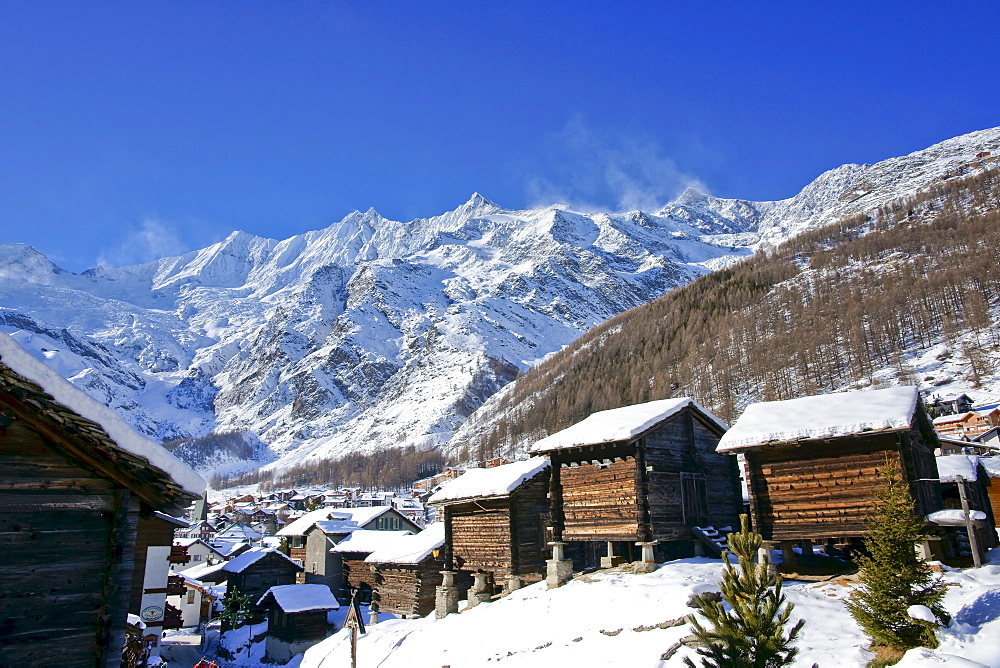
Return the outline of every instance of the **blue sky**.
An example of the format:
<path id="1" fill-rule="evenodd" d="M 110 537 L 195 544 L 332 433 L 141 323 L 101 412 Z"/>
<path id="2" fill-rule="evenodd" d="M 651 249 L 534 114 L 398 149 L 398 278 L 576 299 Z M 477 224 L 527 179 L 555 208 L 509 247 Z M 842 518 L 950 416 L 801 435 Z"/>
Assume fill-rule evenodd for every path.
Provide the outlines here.
<path id="1" fill-rule="evenodd" d="M 454 209 L 476 190 L 509 209 L 562 201 L 576 206 L 617 210 L 662 205 L 693 184 L 720 196 L 759 200 L 787 198 L 823 171 L 847 162 L 871 162 L 916 150 L 956 135 L 1000 124 L 999 3 L 585 2 L 331 2 L 318 0 L 78 1 L 0 1 L 0 241 L 30 243 L 69 270 L 142 261 L 206 246 L 236 229 L 279 239 L 328 225 L 355 209 L 375 208 L 386 217 L 408 220 Z"/>

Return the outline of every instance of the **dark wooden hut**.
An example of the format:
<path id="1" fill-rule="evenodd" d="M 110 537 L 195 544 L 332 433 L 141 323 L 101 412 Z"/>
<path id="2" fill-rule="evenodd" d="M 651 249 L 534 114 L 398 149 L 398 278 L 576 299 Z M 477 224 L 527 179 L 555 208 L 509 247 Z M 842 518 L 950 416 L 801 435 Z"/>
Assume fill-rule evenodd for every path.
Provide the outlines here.
<path id="1" fill-rule="evenodd" d="M 941 508 L 937 469 L 933 450 L 938 447 L 937 436 L 914 387 L 897 387 L 885 389 L 830 394 L 750 405 L 720 442 L 718 451 L 732 455 L 742 453 L 745 457 L 753 525 L 767 540 L 785 542 L 786 559 L 792 555 L 790 543 L 803 541 L 803 547 L 813 544 L 857 544 L 866 532 L 866 521 L 872 509 L 873 491 L 882 483 L 875 470 L 888 461 L 909 485 L 919 513 L 926 515 Z"/>
<path id="2" fill-rule="evenodd" d="M 938 470 L 943 510 L 948 512 L 933 513 L 927 518 L 932 524 L 954 527 L 950 533 L 952 540 L 951 550 L 943 552 L 945 557 L 960 556 L 974 545 L 978 548 L 980 560 L 985 561 L 985 552 L 998 545 L 995 517 L 990 498 L 990 491 L 993 482 L 982 462 L 986 461 L 975 455 L 954 454 L 935 457 Z M 970 526 L 977 540 L 971 541 L 967 535 Z M 966 506 L 970 511 L 970 521 L 966 523 L 964 513 Z"/>
<path id="3" fill-rule="evenodd" d="M 320 584 L 292 584 L 271 587 L 257 602 L 258 607 L 267 610 L 268 626 L 265 648 L 265 662 L 286 664 L 293 656 L 302 652 L 329 635 L 333 628 L 328 621 L 328 611 L 339 609 L 339 604 L 328 586 Z"/>
<path id="4" fill-rule="evenodd" d="M 643 560 L 693 555 L 704 546 L 716 551 L 719 547 L 705 536 L 712 534 L 711 528 L 733 527 L 743 506 L 737 462 L 714 451 L 727 425 L 689 398 L 675 398 L 597 412 L 577 424 L 537 442 L 530 451 L 550 457 L 552 464 L 550 494 L 554 541 L 606 544 L 608 551 L 606 565 L 613 565 L 623 559 L 638 561 L 637 542 L 650 548 Z"/>
<path id="5" fill-rule="evenodd" d="M 140 521 L 150 520 L 156 510 L 178 513 L 204 490 L 204 481 L 158 445 L 141 437 L 111 411 L 83 394 L 25 351 L 10 336 L 0 333 L 0 498 L 0 540 L 4 544 L 0 566 L 0 665 L 35 665 L 42 650 L 46 664 L 119 666 L 128 612 L 130 598 L 137 579 L 137 534 Z M 146 611 L 151 622 L 162 621 L 163 608 Z"/>
<path id="6" fill-rule="evenodd" d="M 330 550 L 342 559 L 342 580 L 337 595 L 343 600 L 350 600 L 352 594 L 356 589 L 358 602 L 370 602 L 375 583 L 372 570 L 365 561 L 372 553 L 398 537 L 411 534 L 410 530 L 384 530 L 356 529 Z"/>
<path id="7" fill-rule="evenodd" d="M 250 596 L 252 600 L 258 600 L 273 586 L 294 584 L 298 573 L 302 570 L 301 566 L 276 549 L 268 547 L 257 547 L 248 550 L 226 563 L 223 569 L 227 574 L 228 588 Z"/>
<path id="8" fill-rule="evenodd" d="M 545 458 L 538 457 L 495 467 L 470 469 L 430 497 L 429 503 L 442 509 L 445 534 L 446 568 L 457 571 L 456 584 L 461 591 L 468 588 L 473 573 L 487 572 L 498 586 L 507 576 L 516 576 L 525 581 L 537 581 L 544 577 L 546 553 L 546 532 L 549 511 L 548 494 L 549 462 Z"/>
<path id="9" fill-rule="evenodd" d="M 444 567 L 443 547 L 445 540 L 444 524 L 440 522 L 431 525 L 417 534 L 400 536 L 371 553 L 365 560 L 373 574 L 373 588 L 372 601 L 377 604 L 379 610 L 405 616 L 425 616 L 435 609 L 435 588 L 442 583 L 441 571 Z"/>

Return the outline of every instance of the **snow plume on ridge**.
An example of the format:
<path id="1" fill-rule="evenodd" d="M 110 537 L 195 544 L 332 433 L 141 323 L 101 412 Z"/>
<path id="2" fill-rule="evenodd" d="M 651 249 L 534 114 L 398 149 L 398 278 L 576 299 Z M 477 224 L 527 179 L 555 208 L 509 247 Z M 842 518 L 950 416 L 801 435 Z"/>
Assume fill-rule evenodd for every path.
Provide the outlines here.
<path id="1" fill-rule="evenodd" d="M 546 168 L 555 178 L 539 175 L 529 180 L 525 186 L 529 200 L 536 208 L 558 202 L 578 211 L 597 212 L 613 207 L 615 211 L 656 211 L 690 187 L 708 193 L 708 187 L 697 178 L 683 172 L 672 158 L 664 155 L 659 145 L 648 137 L 624 134 L 614 137 L 604 136 L 588 125 L 580 114 L 572 117 L 561 130 L 549 138 L 550 165 Z"/>

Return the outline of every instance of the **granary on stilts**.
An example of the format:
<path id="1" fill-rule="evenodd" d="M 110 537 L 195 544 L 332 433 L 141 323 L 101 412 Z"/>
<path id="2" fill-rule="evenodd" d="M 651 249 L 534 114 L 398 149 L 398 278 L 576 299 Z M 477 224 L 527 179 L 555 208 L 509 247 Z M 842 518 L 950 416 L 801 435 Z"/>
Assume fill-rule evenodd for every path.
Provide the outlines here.
<path id="1" fill-rule="evenodd" d="M 0 534 L 3 538 L 3 555 L 0 559 L 0 665 L 81 665 L 118 666 L 121 660 L 129 612 L 142 617 L 147 642 L 156 643 L 164 620 L 168 559 L 171 551 L 170 530 L 159 532 L 173 520 L 157 512 L 178 513 L 204 491 L 204 480 L 157 444 L 139 435 L 117 415 L 65 381 L 6 334 L 0 333 L 0 506 Z M 152 593 L 144 584 L 147 562 L 162 568 L 162 584 Z"/>
<path id="2" fill-rule="evenodd" d="M 353 598 L 359 602 L 370 602 L 374 584 L 374 576 L 370 567 L 365 561 L 367 557 L 380 548 L 388 544 L 398 537 L 411 534 L 410 530 L 379 530 L 357 529 L 329 550 L 334 553 L 342 560 L 341 571 L 341 583 L 335 592 L 341 600 L 349 601 Z"/>
<path id="3" fill-rule="evenodd" d="M 918 513 L 925 516 L 942 508 L 934 452 L 938 445 L 937 436 L 914 387 L 895 387 L 886 389 L 846 392 L 751 404 L 719 443 L 718 452 L 745 457 L 753 526 L 767 540 L 781 543 L 786 561 L 795 561 L 794 544 L 811 553 L 813 545 L 829 545 L 829 550 L 860 545 L 874 501 L 873 492 L 883 483 L 876 470 L 888 462 L 909 486 Z"/>
<path id="4" fill-rule="evenodd" d="M 431 496 L 427 503 L 441 508 L 445 534 L 445 570 L 455 571 L 455 585 L 464 592 L 478 573 L 478 589 L 485 599 L 492 595 L 495 586 L 503 586 L 506 591 L 518 587 L 523 583 L 541 581 L 545 570 L 546 533 L 549 522 L 548 486 L 549 462 L 547 458 L 538 457 L 494 467 L 470 469 Z"/>
<path id="5" fill-rule="evenodd" d="M 270 587 L 257 602 L 257 608 L 266 609 L 268 622 L 264 662 L 284 664 L 289 662 L 292 658 L 328 636 L 334 629 L 328 621 L 328 612 L 339 609 L 339 604 L 329 587 L 324 584 L 288 584 Z"/>
<path id="6" fill-rule="evenodd" d="M 392 613 L 405 617 L 425 616 L 433 610 L 435 605 L 435 589 L 442 584 L 442 572 L 444 565 L 443 547 L 445 540 L 444 522 L 436 522 L 417 534 L 399 536 L 386 542 L 369 555 L 365 560 L 372 572 L 373 583 L 372 604 L 378 606 L 379 611 Z"/>
<path id="7" fill-rule="evenodd" d="M 588 565 L 592 565 L 598 551 L 608 550 L 600 564 L 610 566 L 639 559 L 639 569 L 648 570 L 663 559 L 694 555 L 704 548 L 718 554 L 720 544 L 714 539 L 719 528 L 736 526 L 743 505 L 737 462 L 714 451 L 727 425 L 690 398 L 674 398 L 597 412 L 582 421 L 533 444 L 531 452 L 551 458 L 550 496 L 555 560 L 561 560 L 562 543 L 588 543 Z M 644 549 L 636 555 L 637 543 Z"/>

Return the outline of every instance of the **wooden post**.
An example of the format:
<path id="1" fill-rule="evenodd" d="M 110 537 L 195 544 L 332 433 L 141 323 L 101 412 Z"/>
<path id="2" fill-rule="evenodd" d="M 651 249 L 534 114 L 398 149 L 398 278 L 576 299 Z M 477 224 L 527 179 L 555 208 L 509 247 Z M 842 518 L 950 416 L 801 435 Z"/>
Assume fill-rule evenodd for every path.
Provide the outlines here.
<path id="1" fill-rule="evenodd" d="M 978 568 L 982 566 L 982 562 L 978 540 L 973 523 L 967 497 L 964 478 L 960 474 L 956 479 L 966 526 L 975 567 Z"/>

